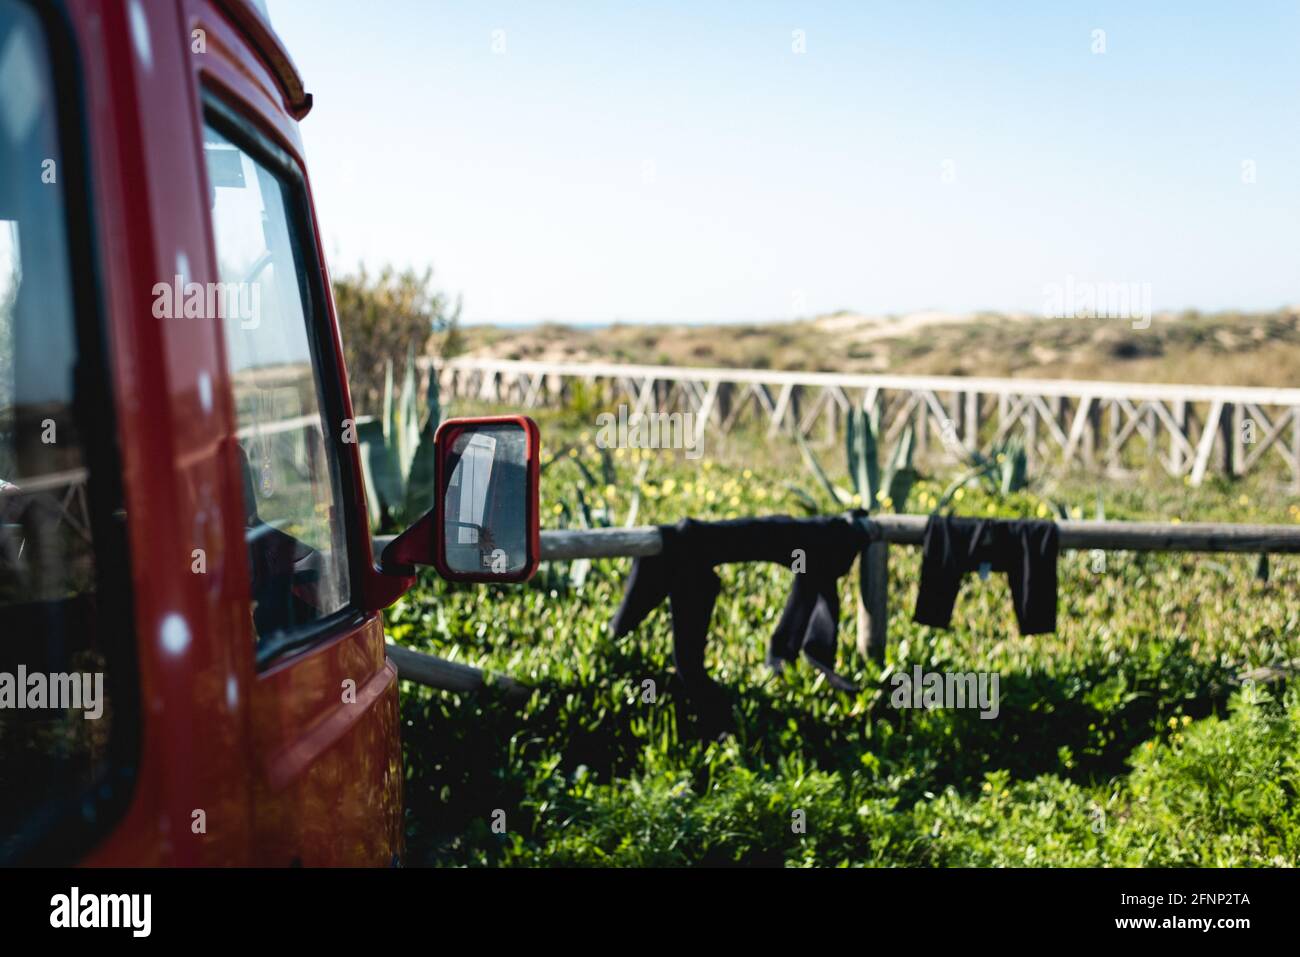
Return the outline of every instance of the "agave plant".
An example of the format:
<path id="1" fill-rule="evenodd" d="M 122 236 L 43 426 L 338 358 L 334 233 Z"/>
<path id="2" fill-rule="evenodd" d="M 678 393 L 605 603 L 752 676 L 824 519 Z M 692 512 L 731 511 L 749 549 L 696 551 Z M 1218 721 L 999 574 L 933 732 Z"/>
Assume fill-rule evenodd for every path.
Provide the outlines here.
<path id="1" fill-rule="evenodd" d="M 973 482 L 981 482 L 992 496 L 1002 497 L 1027 490 L 1031 484 L 1028 472 L 1027 451 L 1023 442 L 1015 437 L 998 443 L 986 454 L 976 451 L 971 451 L 967 457 L 967 469 L 949 484 L 939 501 L 938 510 L 946 507 L 957 490 L 965 487 Z"/>
<path id="2" fill-rule="evenodd" d="M 986 454 L 974 451 L 967 456 L 968 469 L 952 481 L 940 497 L 935 510 L 941 511 L 949 506 L 958 490 L 976 482 L 981 483 L 991 498 L 1000 499 L 1030 490 L 1041 483 L 1029 475 L 1027 449 L 1021 439 L 1009 438 L 997 444 Z M 1039 492 L 1036 496 L 1047 510 L 1059 520 L 1069 520 L 1072 516 L 1068 506 Z M 1101 495 L 1097 495 L 1096 518 L 1103 521 L 1105 517 Z"/>
<path id="3" fill-rule="evenodd" d="M 869 414 L 865 408 L 855 408 L 847 418 L 845 447 L 848 472 L 853 491 L 849 493 L 832 482 L 801 435 L 796 431 L 796 438 L 805 463 L 836 508 L 859 507 L 869 512 L 881 507 L 903 512 L 918 474 L 913 466 L 914 432 L 910 423 L 904 427 L 882 474 L 879 464 L 879 417 L 874 409 Z M 865 647 L 870 626 L 867 608 L 872 606 L 872 585 L 865 560 L 858 560 L 859 589 L 856 604 L 858 647 Z M 788 483 L 786 487 L 793 492 L 807 511 L 814 514 L 823 511 L 818 500 L 806 491 Z"/>
<path id="4" fill-rule="evenodd" d="M 610 451 L 602 446 L 599 450 L 601 456 L 600 477 L 603 481 L 598 482 L 596 474 L 579 456 L 569 456 L 569 449 L 563 449 L 540 466 L 543 471 L 557 463 L 571 463 L 580 475 L 572 486 L 573 500 L 559 499 L 555 528 L 560 529 L 587 529 L 635 526 L 639 514 L 641 491 L 649 466 L 649 460 L 642 461 L 632 482 L 632 492 L 627 512 L 621 521 L 613 505 L 608 502 L 602 490 L 619 484 L 618 471 Z M 543 589 L 582 589 L 592 568 L 592 559 L 582 558 L 568 562 L 546 563 L 536 579 Z"/>
<path id="5" fill-rule="evenodd" d="M 857 505 L 869 512 L 882 506 L 898 512 L 903 511 L 918 474 L 913 466 L 914 448 L 914 431 L 910 424 L 904 427 L 882 474 L 879 463 L 879 421 L 877 413 L 858 408 L 851 411 L 847 419 L 845 448 L 848 474 L 852 488 L 851 493 L 832 482 L 801 435 L 796 432 L 796 439 L 806 465 L 835 507 L 849 507 Z M 806 510 L 813 513 L 823 511 L 818 499 L 801 488 L 787 484 Z"/>
<path id="6" fill-rule="evenodd" d="M 392 361 L 387 361 L 382 416 L 359 425 L 358 433 L 370 524 L 379 531 L 394 531 L 406 526 L 432 506 L 436 492 L 434 435 L 442 419 L 437 373 L 430 374 L 423 417 L 417 399 L 416 371 L 414 351 L 408 350 L 400 394 L 395 392 Z"/>

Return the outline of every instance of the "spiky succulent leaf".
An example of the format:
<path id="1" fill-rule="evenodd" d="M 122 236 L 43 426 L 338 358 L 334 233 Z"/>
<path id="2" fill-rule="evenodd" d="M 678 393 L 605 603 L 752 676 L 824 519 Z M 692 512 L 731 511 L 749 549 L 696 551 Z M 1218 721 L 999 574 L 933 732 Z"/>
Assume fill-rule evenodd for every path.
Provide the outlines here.
<path id="1" fill-rule="evenodd" d="M 859 409 L 859 456 L 857 466 L 860 481 L 865 487 L 860 490 L 865 508 L 871 508 L 881 487 L 881 476 L 879 462 L 879 423 L 874 410 L 869 415 L 865 409 Z"/>
<path id="2" fill-rule="evenodd" d="M 411 522 L 433 508 L 438 491 L 436 470 L 435 437 L 438 427 L 441 423 L 441 411 L 436 370 L 431 370 L 429 384 L 426 394 L 426 404 L 427 414 L 418 436 L 405 481 L 404 509 L 406 522 Z"/>
<path id="3" fill-rule="evenodd" d="M 914 453 L 914 428 L 909 424 L 903 430 L 893 450 L 882 484 L 885 496 L 892 500 L 894 511 L 902 511 L 911 489 L 917 478 L 917 473 L 912 465 Z"/>
<path id="4" fill-rule="evenodd" d="M 1024 490 L 1028 485 L 1027 453 L 1023 444 L 1017 441 L 1009 443 L 1004 454 L 1001 488 L 1002 494 L 1010 494 Z"/>
<path id="5" fill-rule="evenodd" d="M 855 470 L 855 464 L 858 460 L 858 446 L 856 414 L 856 410 L 850 409 L 846 417 L 845 442 L 846 463 L 857 494 L 862 495 L 862 490 L 858 485 Z"/>
<path id="6" fill-rule="evenodd" d="M 825 490 L 834 506 L 838 507 L 848 505 L 851 501 L 851 497 L 842 490 L 836 487 L 831 481 L 809 447 L 801 434 L 796 429 L 795 434 L 796 440 L 805 464 L 821 486 Z"/>
<path id="7" fill-rule="evenodd" d="M 375 420 L 358 424 L 357 433 L 360 454 L 363 460 L 363 477 L 367 482 L 368 513 L 374 526 L 391 525 L 399 520 L 398 511 L 403 501 L 403 483 L 396 455 L 390 444 L 385 441 L 383 423 Z"/>
<path id="8" fill-rule="evenodd" d="M 408 350 L 399 404 L 397 451 L 402 477 L 408 476 L 420 442 L 420 420 L 418 407 L 414 350 Z"/>
<path id="9" fill-rule="evenodd" d="M 383 434 L 385 443 L 394 442 L 397 431 L 395 425 L 396 404 L 395 400 L 393 366 L 391 358 L 387 358 L 385 362 L 385 375 L 383 405 L 381 421 Z"/>
<path id="10" fill-rule="evenodd" d="M 809 514 L 813 515 L 820 514 L 822 510 L 821 504 L 811 495 L 805 490 L 787 482 L 784 486 L 796 499 L 802 508 Z"/>

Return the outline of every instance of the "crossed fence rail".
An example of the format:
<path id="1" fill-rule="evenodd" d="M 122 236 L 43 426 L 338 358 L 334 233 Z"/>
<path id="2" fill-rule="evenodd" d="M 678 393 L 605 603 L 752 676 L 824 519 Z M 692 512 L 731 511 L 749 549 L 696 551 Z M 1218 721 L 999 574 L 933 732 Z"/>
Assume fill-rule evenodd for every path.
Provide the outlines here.
<path id="1" fill-rule="evenodd" d="M 882 430 L 890 442 L 912 422 L 919 456 L 937 454 L 956 460 L 1015 435 L 1022 437 L 1032 466 L 1085 467 L 1121 475 L 1151 463 L 1198 486 L 1214 468 L 1228 476 L 1242 476 L 1269 463 L 1282 465 L 1295 488 L 1300 489 L 1300 389 L 1090 381 L 853 374 L 460 357 L 452 360 L 421 359 L 425 376 L 436 370 L 444 394 L 531 409 L 566 401 L 581 384 L 598 389 L 607 403 L 626 402 L 632 413 L 681 411 L 693 414 L 697 429 L 727 432 L 744 419 L 764 422 L 769 436 L 795 431 L 809 438 L 821 426 L 832 440 L 846 412 L 858 405 L 879 411 Z"/>

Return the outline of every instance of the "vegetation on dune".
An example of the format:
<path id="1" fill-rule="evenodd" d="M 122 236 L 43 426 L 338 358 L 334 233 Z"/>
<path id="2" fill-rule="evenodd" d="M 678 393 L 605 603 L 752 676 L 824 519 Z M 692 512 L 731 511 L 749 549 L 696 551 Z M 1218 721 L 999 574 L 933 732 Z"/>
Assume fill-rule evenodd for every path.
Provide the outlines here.
<path id="1" fill-rule="evenodd" d="M 1262 314 L 1190 312 L 1155 316 L 1149 328 L 1135 328 L 1130 320 L 1110 318 L 1053 319 L 991 314 L 960 316 L 918 329 L 905 317 L 868 318 L 841 315 L 786 322 L 715 325 L 614 325 L 592 330 L 551 323 L 525 330 L 476 326 L 465 329 L 464 346 L 470 353 L 516 359 L 544 359 L 832 372 L 1051 378 L 1196 383 L 1214 385 L 1275 386 L 1300 382 L 1300 307 Z"/>
<path id="2" fill-rule="evenodd" d="M 891 642 L 884 670 L 858 656 L 852 642 L 854 601 L 842 602 L 840 669 L 866 689 L 854 697 L 834 692 L 812 668 L 794 667 L 775 677 L 762 663 L 765 641 L 781 612 L 791 573 L 767 564 L 728 566 L 712 624 L 707 665 L 731 698 L 735 728 L 723 739 L 707 738 L 674 692 L 669 615 L 661 609 L 633 634 L 615 642 L 607 631 L 630 561 L 593 561 L 581 576 L 543 571 L 529 587 L 454 586 L 430 574 L 388 613 L 389 634 L 406 645 L 524 680 L 536 689 L 521 703 L 493 689 L 461 696 L 403 684 L 409 858 L 413 864 L 604 865 L 751 864 L 810 865 L 1293 865 L 1300 857 L 1300 693 L 1283 681 L 1255 685 L 1240 676 L 1265 665 L 1284 677 L 1300 662 L 1300 559 L 1274 556 L 1268 580 L 1257 579 L 1253 556 L 1067 553 L 1061 558 L 1060 627 L 1055 635 L 1019 636 L 1004 579 L 967 580 L 949 632 L 911 623 L 920 553 L 899 547 L 891 561 Z M 784 484 L 801 467 L 798 447 L 734 435 L 696 462 L 666 451 L 613 450 L 606 458 L 591 443 L 589 414 L 548 416 L 543 431 L 555 455 L 543 478 L 543 524 L 625 522 L 634 509 L 638 523 L 800 512 L 799 496 Z M 1194 489 L 1156 478 L 1110 486 L 1082 476 L 1050 482 L 1050 504 L 1039 491 L 978 481 L 951 490 L 951 476 L 918 476 L 909 492 L 910 511 L 932 511 L 948 490 L 952 509 L 963 514 L 1018 516 L 1094 513 L 1100 489 L 1109 519 L 1298 522 L 1300 505 L 1261 478 Z M 1000 714 L 986 721 L 974 710 L 897 710 L 888 703 L 889 675 L 918 665 L 929 671 L 996 672 L 1000 677 Z M 837 472 L 830 481 L 853 489 L 857 480 Z M 850 600 L 857 581 L 846 575 L 842 596 Z"/>

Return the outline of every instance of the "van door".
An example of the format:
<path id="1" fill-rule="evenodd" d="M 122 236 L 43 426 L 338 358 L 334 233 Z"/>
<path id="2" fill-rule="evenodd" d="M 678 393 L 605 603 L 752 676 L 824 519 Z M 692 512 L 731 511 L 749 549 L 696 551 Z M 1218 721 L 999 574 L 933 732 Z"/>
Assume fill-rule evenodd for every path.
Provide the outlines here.
<path id="1" fill-rule="evenodd" d="M 254 861 L 272 865 L 393 864 L 400 856 L 402 806 L 396 670 L 386 658 L 380 617 L 363 598 L 370 555 L 362 489 L 356 487 L 356 454 L 345 380 L 304 174 L 297 160 L 229 99 L 206 96 L 203 141 L 211 231 L 221 289 L 216 292 L 236 424 L 231 458 L 240 472 L 249 576 L 247 639 L 256 650 L 251 722 L 259 773 L 254 792 Z"/>

